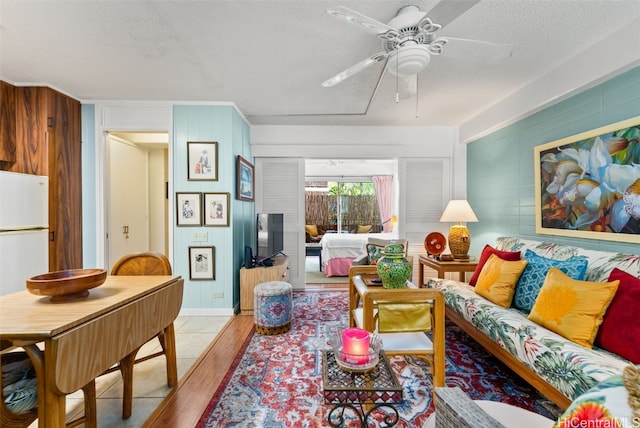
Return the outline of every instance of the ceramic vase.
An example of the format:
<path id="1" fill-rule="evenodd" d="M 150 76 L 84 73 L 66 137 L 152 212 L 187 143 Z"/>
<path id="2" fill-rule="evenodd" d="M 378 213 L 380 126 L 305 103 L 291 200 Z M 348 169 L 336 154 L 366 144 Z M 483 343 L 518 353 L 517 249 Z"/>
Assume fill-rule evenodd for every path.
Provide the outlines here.
<path id="1" fill-rule="evenodd" d="M 404 255 L 404 247 L 400 244 L 390 244 L 385 247 L 381 257 L 377 263 L 377 272 L 382 281 L 383 288 L 394 289 L 406 288 L 406 283 L 411 274 L 411 265 Z"/>

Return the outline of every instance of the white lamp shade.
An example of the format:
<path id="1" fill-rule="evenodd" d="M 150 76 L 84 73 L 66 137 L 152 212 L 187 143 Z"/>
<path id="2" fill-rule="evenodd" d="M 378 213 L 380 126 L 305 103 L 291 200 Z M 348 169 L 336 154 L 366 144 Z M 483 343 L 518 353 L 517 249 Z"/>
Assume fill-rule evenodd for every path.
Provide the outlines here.
<path id="1" fill-rule="evenodd" d="M 471 207 L 466 200 L 450 200 L 441 217 L 439 222 L 477 222 L 478 220 Z"/>

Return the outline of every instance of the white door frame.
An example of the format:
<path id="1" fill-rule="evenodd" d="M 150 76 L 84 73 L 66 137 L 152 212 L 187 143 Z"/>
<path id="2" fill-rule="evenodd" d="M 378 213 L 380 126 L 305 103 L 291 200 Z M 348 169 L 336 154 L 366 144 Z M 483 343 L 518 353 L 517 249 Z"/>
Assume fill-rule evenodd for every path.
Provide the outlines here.
<path id="1" fill-rule="evenodd" d="M 169 136 L 168 153 L 168 191 L 169 195 L 173 195 L 173 145 L 172 141 L 173 129 L 173 105 L 165 102 L 116 102 L 95 103 L 94 117 L 95 123 L 95 163 L 96 227 L 96 261 L 97 267 L 108 269 L 108 249 L 106 235 L 108 231 L 106 221 L 109 209 L 106 196 L 108 191 L 108 167 L 107 140 L 109 132 L 127 131 L 132 132 L 167 132 Z M 169 251 L 168 258 L 173 265 L 173 228 L 170 227 L 167 238 Z M 170 197 L 168 203 L 168 211 L 169 225 L 175 221 L 174 204 L 173 198 Z"/>

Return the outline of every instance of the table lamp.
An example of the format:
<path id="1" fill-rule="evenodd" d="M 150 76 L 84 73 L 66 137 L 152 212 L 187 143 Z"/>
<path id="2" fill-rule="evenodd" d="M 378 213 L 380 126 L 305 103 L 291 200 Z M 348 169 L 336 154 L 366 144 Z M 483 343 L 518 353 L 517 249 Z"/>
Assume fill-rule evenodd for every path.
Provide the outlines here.
<path id="1" fill-rule="evenodd" d="M 450 200 L 441 217 L 440 222 L 456 222 L 457 224 L 451 226 L 448 238 L 448 242 L 451 253 L 455 259 L 469 259 L 468 253 L 471 240 L 466 225 L 460 224 L 463 222 L 477 222 L 478 220 L 469 204 L 466 200 Z"/>

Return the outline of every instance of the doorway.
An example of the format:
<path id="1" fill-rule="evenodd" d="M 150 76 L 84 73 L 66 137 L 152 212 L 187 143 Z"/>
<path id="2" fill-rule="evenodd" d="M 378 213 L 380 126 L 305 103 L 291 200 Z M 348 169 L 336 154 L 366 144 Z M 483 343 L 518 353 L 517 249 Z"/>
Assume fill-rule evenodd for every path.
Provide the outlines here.
<path id="1" fill-rule="evenodd" d="M 305 232 L 308 225 L 311 230 L 317 229 L 317 234 L 336 233 L 364 232 L 361 228 L 369 228 L 366 232 L 375 233 L 382 232 L 384 222 L 380 217 L 373 177 L 377 175 L 397 176 L 397 159 L 305 159 Z M 310 246 L 319 245 L 314 243 L 309 233 L 305 233 L 305 275 L 307 283 L 320 283 L 345 282 L 345 277 L 327 277 L 320 267 L 328 261 L 324 259 L 329 252 L 325 253 L 321 263 L 316 252 L 308 250 Z M 393 191 L 392 211 L 397 213 L 398 199 L 398 192 Z M 315 242 L 319 242 L 317 236 Z"/>
<path id="2" fill-rule="evenodd" d="M 106 266 L 110 267 L 123 255 L 135 252 L 153 251 L 168 255 L 168 230 L 169 207 L 167 194 L 168 176 L 168 133 L 132 132 L 111 132 L 107 135 L 108 173 L 108 187 L 105 191 L 107 202 L 106 216 L 107 244 L 106 252 L 107 260 Z"/>

